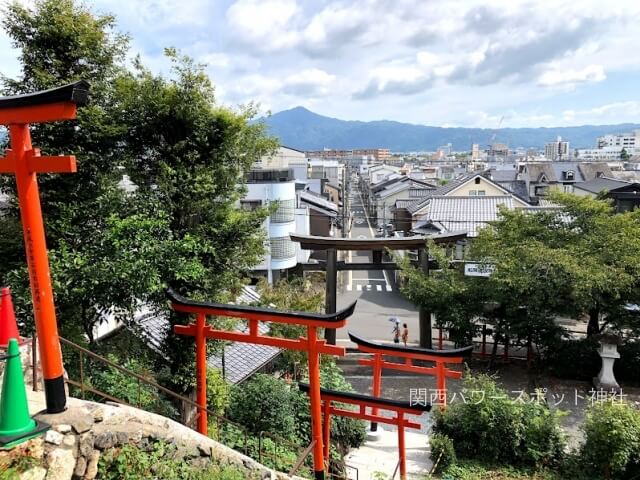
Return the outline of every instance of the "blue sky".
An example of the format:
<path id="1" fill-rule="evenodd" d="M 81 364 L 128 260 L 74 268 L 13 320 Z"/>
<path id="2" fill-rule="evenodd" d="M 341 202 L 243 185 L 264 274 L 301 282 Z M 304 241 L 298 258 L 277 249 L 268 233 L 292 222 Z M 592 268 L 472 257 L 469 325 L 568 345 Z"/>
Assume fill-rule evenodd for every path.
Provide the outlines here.
<path id="1" fill-rule="evenodd" d="M 216 86 L 218 101 L 230 106 L 255 101 L 263 110 L 275 112 L 300 105 L 321 114 L 344 119 L 371 120 L 386 119 L 427 125 L 497 127 L 502 117 L 502 127 L 547 126 L 640 122 L 640 56 L 636 55 L 640 41 L 640 2 L 623 0 L 604 2 L 600 0 L 475 1 L 457 0 L 234 0 L 87 0 L 96 11 L 116 14 L 120 30 L 130 33 L 132 54 L 138 53 L 152 70 L 167 73 L 168 65 L 162 54 L 164 47 L 172 46 L 204 63 Z M 0 72 L 11 75 L 17 71 L 16 55 L 5 36 L 0 35 Z"/>

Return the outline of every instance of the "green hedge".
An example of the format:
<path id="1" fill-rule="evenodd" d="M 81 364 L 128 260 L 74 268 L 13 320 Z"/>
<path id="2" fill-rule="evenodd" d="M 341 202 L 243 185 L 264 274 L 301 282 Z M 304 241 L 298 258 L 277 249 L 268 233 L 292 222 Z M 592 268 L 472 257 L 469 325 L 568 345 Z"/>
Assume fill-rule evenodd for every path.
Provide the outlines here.
<path id="1" fill-rule="evenodd" d="M 520 400 L 510 399 L 508 392 L 498 387 L 491 377 L 484 375 L 466 375 L 462 393 L 467 401 L 450 405 L 444 412 L 436 412 L 434 432 L 449 437 L 453 442 L 457 457 L 501 464 L 530 466 L 535 467 L 558 465 L 564 447 L 564 437 L 560 428 L 558 412 L 550 410 L 546 405 L 525 397 Z"/>
<path id="2" fill-rule="evenodd" d="M 599 373 L 601 366 L 601 359 L 598 353 L 599 344 L 597 340 L 589 338 L 578 340 L 562 340 L 557 347 L 553 349 L 548 361 L 550 372 L 557 377 L 590 381 Z M 617 380 L 637 383 L 640 379 L 640 341 L 632 341 L 622 344 L 618 349 L 621 357 L 614 363 L 614 370 Z"/>

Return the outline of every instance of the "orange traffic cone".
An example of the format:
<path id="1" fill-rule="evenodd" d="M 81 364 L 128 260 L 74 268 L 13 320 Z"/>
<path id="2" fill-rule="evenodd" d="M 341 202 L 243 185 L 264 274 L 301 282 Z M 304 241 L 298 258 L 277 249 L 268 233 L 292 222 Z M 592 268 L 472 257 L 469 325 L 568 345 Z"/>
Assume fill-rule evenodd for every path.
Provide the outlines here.
<path id="1" fill-rule="evenodd" d="M 18 339 L 18 343 L 22 340 L 19 334 L 10 292 L 9 288 L 5 287 L 1 289 L 0 300 L 0 348 L 6 349 L 11 338 Z"/>

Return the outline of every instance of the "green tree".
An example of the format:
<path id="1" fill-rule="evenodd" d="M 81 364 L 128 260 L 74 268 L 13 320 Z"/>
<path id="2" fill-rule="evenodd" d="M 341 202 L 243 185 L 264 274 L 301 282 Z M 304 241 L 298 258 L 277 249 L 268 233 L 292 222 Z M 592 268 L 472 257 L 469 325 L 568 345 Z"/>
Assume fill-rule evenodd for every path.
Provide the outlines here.
<path id="1" fill-rule="evenodd" d="M 166 52 L 173 62 L 171 78 L 153 74 L 137 59 L 132 70 L 126 69 L 127 37 L 116 32 L 114 16 L 95 14 L 75 0 L 37 0 L 31 9 L 14 2 L 6 7 L 2 25 L 20 52 L 22 71 L 18 79 L 2 78 L 5 94 L 24 93 L 87 78 L 92 83 L 90 104 L 79 111 L 77 120 L 33 127 L 34 144 L 47 153 L 74 153 L 79 161 L 77 175 L 41 175 L 42 198 L 57 306 L 63 334 L 91 336 L 93 326 L 104 318 L 102 313 L 111 310 L 127 321 L 141 302 L 166 311 L 163 289 L 168 285 L 185 295 L 204 299 L 227 300 L 234 297 L 243 275 L 262 253 L 261 225 L 265 211 L 244 212 L 235 207 L 243 192 L 242 184 L 245 172 L 260 156 L 275 149 L 275 139 L 265 136 L 265 126 L 251 121 L 257 110 L 251 106 L 234 110 L 217 105 L 212 86 L 202 67 L 171 49 Z M 20 236 L 13 242 L 0 242 L 6 262 L 0 269 L 4 281 L 23 293 L 15 302 L 26 313 L 30 305 Z M 171 331 L 166 350 L 170 357 L 176 389 L 193 384 L 192 340 L 176 338 Z M 18 230 L 16 208 L 0 218 L 10 231 Z M 125 192 L 119 183 L 125 173 L 135 182 L 134 191 Z M 14 186 L 9 177 L 3 177 L 2 189 L 13 194 Z M 186 320 L 171 315 L 172 324 Z"/>
<path id="2" fill-rule="evenodd" d="M 624 147 L 621 151 L 620 155 L 620 159 L 623 161 L 628 161 L 630 157 L 630 155 L 626 150 Z"/>

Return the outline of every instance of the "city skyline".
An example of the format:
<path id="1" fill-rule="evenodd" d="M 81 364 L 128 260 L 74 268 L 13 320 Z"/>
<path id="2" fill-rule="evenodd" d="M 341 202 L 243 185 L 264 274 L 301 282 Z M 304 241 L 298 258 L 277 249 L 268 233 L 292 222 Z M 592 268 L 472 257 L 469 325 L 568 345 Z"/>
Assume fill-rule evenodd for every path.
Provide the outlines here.
<path id="1" fill-rule="evenodd" d="M 131 35 L 132 56 L 139 53 L 144 63 L 156 72 L 168 73 L 169 63 L 163 56 L 164 47 L 173 47 L 205 64 L 216 87 L 218 98 L 224 104 L 235 105 L 252 101 L 259 102 L 262 110 L 281 111 L 300 105 L 320 114 L 342 119 L 367 121 L 384 119 L 423 125 L 498 128 L 611 124 L 635 122 L 640 118 L 640 98 L 635 87 L 640 77 L 640 60 L 629 54 L 628 46 L 638 44 L 640 36 L 632 21 L 640 15 L 640 4 L 625 0 L 603 7 L 601 2 L 468 2 L 371 0 L 306 2 L 295 0 L 242 0 L 232 1 L 184 0 L 178 9 L 168 0 L 151 1 L 95 0 L 88 3 L 95 12 L 115 14 L 119 29 Z M 0 58 L 5 76 L 16 76 L 18 67 L 17 54 L 4 34 L 0 37 Z"/>

